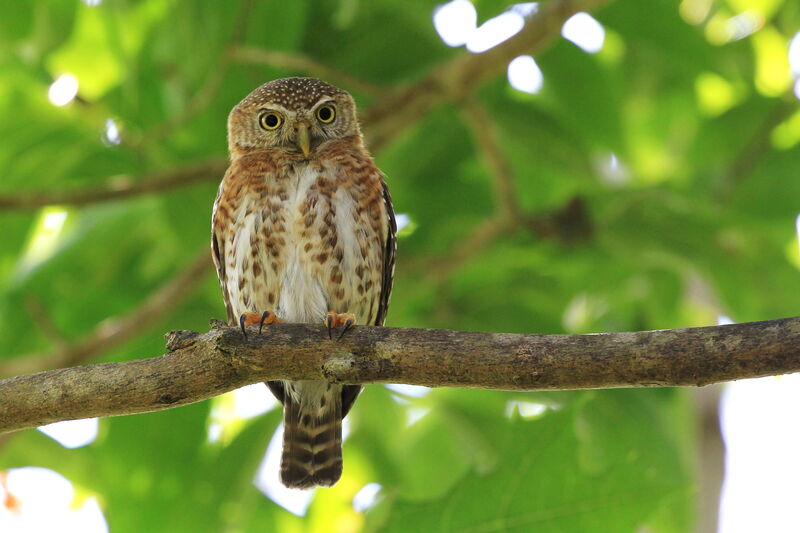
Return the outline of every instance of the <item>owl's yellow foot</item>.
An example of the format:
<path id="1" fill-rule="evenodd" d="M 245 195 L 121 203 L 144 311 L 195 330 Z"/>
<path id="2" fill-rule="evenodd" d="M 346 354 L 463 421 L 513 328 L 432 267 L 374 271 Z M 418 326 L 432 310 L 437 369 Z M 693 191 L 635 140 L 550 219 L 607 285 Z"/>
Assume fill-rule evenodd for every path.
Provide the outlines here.
<path id="1" fill-rule="evenodd" d="M 255 324 L 259 324 L 259 335 L 262 331 L 263 325 L 282 322 L 272 309 L 268 309 L 260 315 L 255 313 L 246 312 L 240 315 L 239 322 L 244 338 L 247 339 L 246 326 Z"/>
<path id="2" fill-rule="evenodd" d="M 355 324 L 356 318 L 354 314 L 341 314 L 331 311 L 327 313 L 323 323 L 327 326 L 328 330 L 329 338 L 332 338 L 332 329 L 338 325 L 343 326 L 341 331 L 336 340 L 340 340 L 345 333 Z"/>

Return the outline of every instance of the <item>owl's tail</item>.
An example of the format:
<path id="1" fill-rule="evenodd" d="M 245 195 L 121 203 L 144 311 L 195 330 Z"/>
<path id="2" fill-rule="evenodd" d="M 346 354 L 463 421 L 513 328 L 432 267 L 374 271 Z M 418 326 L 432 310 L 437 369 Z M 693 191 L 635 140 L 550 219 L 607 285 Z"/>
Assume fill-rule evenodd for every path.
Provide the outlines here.
<path id="1" fill-rule="evenodd" d="M 307 489 L 316 486 L 328 487 L 334 485 L 339 479 L 342 473 L 342 420 L 341 387 L 333 386 L 322 397 L 322 401 L 318 409 L 300 405 L 290 393 L 284 396 L 284 440 L 280 474 L 282 483 L 291 488 Z"/>

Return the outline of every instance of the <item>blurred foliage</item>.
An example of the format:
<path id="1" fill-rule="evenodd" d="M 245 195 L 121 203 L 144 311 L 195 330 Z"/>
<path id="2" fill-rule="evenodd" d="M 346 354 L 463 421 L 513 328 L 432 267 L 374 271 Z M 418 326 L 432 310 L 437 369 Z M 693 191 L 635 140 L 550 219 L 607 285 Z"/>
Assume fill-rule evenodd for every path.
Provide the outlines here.
<path id="1" fill-rule="evenodd" d="M 519 206 L 532 215 L 560 209 L 577 196 L 587 208 L 592 235 L 566 242 L 520 229 L 499 237 L 445 275 L 435 267 L 493 211 L 491 175 L 456 107 L 438 107 L 375 156 L 388 177 L 397 212 L 407 214 L 414 224 L 400 240 L 396 282 L 388 325 L 515 332 L 570 333 L 680 327 L 713 324 L 721 314 L 743 322 L 798 314 L 800 258 L 794 224 L 800 208 L 800 128 L 786 54 L 788 42 L 800 26 L 800 9 L 791 1 L 696 0 L 640 2 L 617 0 L 593 15 L 606 27 L 605 46 L 592 55 L 561 38 L 536 58 L 544 76 L 544 90 L 533 96 L 513 90 L 503 74 L 475 90 L 489 114 L 512 170 Z M 686 532 L 692 528 L 697 471 L 694 406 L 683 390 L 641 390 L 535 394 L 439 389 L 422 398 L 406 397 L 374 385 L 368 388 L 351 416 L 343 480 L 332 490 L 318 490 L 306 516 L 296 517 L 261 494 L 251 482 L 279 416 L 277 409 L 247 422 L 234 437 L 210 445 L 207 436 L 210 402 L 160 413 L 102 420 L 100 437 L 89 446 L 70 451 L 35 430 L 15 435 L 0 448 L 0 469 L 26 465 L 51 467 L 100 500 L 112 532 L 295 531 L 621 531 Z M 94 7 L 75 0 L 0 2 L 0 195 L 94 187 L 122 174 L 131 178 L 226 156 L 225 123 L 229 108 L 267 79 L 304 73 L 228 61 L 227 50 L 238 44 L 307 55 L 329 67 L 381 87 L 409 83 L 465 50 L 446 47 L 437 36 L 430 19 L 437 2 L 318 0 L 309 2 L 185 0 L 106 0 Z M 53 341 L 28 303 L 38 301 L 66 342 L 79 341 L 107 317 L 129 312 L 208 246 L 210 211 L 218 183 L 211 180 L 187 188 L 77 208 L 53 206 L 33 211 L 0 211 L 0 362 L 52 349 Z M 210 274 L 167 318 L 99 360 L 122 360 L 162 353 L 162 331 L 206 328 L 208 318 L 225 316 L 217 283 Z M 64 71 L 77 76 L 80 98 L 65 107 L 54 107 L 47 99 L 48 86 Z M 382 485 L 379 502 L 365 513 L 352 509 L 352 497 L 369 481 Z M 507 2 L 475 0 L 481 22 L 507 9 Z M 111 143 L 104 132 L 109 118 L 119 126 L 122 143 Z M 363 109 L 381 96 L 353 91 Z M 529 402 L 542 405 L 535 416 L 521 416 Z M 408 413 L 428 414 L 409 426 Z"/>

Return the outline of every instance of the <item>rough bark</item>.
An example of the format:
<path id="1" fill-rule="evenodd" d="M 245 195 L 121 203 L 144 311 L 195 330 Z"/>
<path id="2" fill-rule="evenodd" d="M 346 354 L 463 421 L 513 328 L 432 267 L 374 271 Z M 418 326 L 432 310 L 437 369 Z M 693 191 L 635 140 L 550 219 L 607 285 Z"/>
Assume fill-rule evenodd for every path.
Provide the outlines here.
<path id="1" fill-rule="evenodd" d="M 512 390 L 538 390 L 668 386 L 699 386 L 723 381 L 800 371 L 800 317 L 768 321 L 688 329 L 578 335 L 534 335 L 372 327 L 356 327 L 339 342 L 329 340 L 323 326 L 292 324 L 271 325 L 261 336 L 253 329 L 245 340 L 239 330 L 218 323 L 207 333 L 180 331 L 167 334 L 168 353 L 159 357 L 116 363 L 107 363 L 53 370 L 0 381 L 0 433 L 71 419 L 148 412 L 196 402 L 251 383 L 274 379 L 319 379 L 347 383 L 391 383 Z"/>

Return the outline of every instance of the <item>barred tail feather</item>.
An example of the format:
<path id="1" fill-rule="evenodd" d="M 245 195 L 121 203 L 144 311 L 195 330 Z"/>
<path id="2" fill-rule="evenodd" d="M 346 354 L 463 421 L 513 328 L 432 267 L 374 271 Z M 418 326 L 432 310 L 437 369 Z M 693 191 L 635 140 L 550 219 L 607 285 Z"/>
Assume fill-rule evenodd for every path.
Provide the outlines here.
<path id="1" fill-rule="evenodd" d="M 288 394 L 284 397 L 284 442 L 280 474 L 282 483 L 288 487 L 304 489 L 320 486 L 328 487 L 334 485 L 340 478 L 342 471 L 342 441 L 341 432 L 342 414 L 340 392 L 327 395 L 326 400 L 319 409 L 309 410 L 308 406 L 302 406 Z"/>

